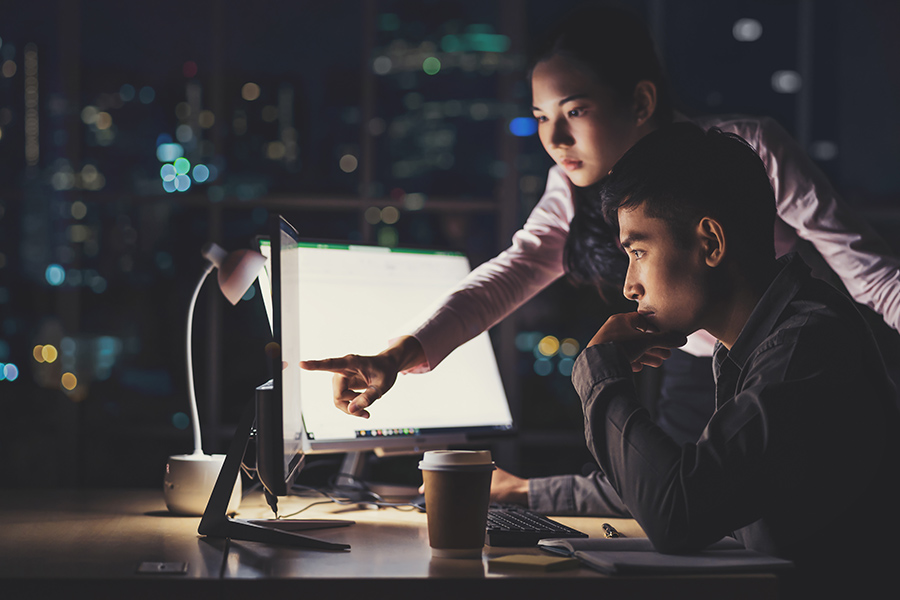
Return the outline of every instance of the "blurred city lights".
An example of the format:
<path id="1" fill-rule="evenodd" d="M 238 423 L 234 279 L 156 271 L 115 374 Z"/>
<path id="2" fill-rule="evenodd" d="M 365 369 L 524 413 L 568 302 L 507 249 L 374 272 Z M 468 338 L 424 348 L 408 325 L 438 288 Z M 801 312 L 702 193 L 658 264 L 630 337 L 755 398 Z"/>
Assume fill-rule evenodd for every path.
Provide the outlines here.
<path id="1" fill-rule="evenodd" d="M 399 220 L 400 216 L 399 210 L 395 207 L 391 206 L 388 206 L 381 210 L 381 220 L 386 224 L 390 225 L 395 224 Z"/>
<path id="2" fill-rule="evenodd" d="M 177 143 L 163 143 L 158 145 L 156 154 L 159 161 L 164 163 L 173 162 L 177 159 L 183 157 L 184 153 L 184 149 L 182 145 Z"/>
<path id="3" fill-rule="evenodd" d="M 178 157 L 180 158 L 175 159 L 173 163 L 174 168 L 177 174 L 182 175 L 186 174 L 190 171 L 191 165 L 190 161 L 182 157 Z"/>
<path id="4" fill-rule="evenodd" d="M 570 358 L 562 358 L 557 367 L 560 375 L 567 377 L 571 376 L 574 365 L 574 359 Z"/>
<path id="5" fill-rule="evenodd" d="M 83 202 L 79 200 L 72 203 L 70 210 L 70 215 L 77 220 L 81 220 L 86 216 L 87 212 L 87 207 Z"/>
<path id="6" fill-rule="evenodd" d="M 60 286 L 65 280 L 65 270 L 58 264 L 53 263 L 47 266 L 45 273 L 45 278 L 48 283 L 53 286 Z"/>
<path id="7" fill-rule="evenodd" d="M 570 338 L 565 338 L 560 344 L 560 353 L 565 356 L 572 357 L 576 356 L 580 349 L 580 345 L 576 339 Z"/>
<path id="8" fill-rule="evenodd" d="M 244 100 L 251 101 L 258 99 L 260 95 L 260 88 L 258 84 L 252 82 L 248 82 L 242 86 L 241 95 Z"/>
<path id="9" fill-rule="evenodd" d="M 170 163 L 166 163 L 161 167 L 160 172 L 161 179 L 165 182 L 174 180 L 178 173 L 175 169 L 174 165 Z"/>
<path id="10" fill-rule="evenodd" d="M 543 337 L 538 344 L 538 349 L 541 355 L 549 357 L 556 355 L 560 348 L 559 340 L 554 336 L 548 335 Z"/>
<path id="11" fill-rule="evenodd" d="M 210 173 L 209 169 L 206 165 L 202 164 L 198 164 L 194 166 L 192 173 L 193 179 L 198 183 L 203 183 L 207 181 L 209 177 Z"/>
<path id="12" fill-rule="evenodd" d="M 757 40 L 761 37 L 763 30 L 761 23 L 755 19 L 749 18 L 742 18 L 735 22 L 732 32 L 735 39 L 742 42 L 752 42 Z"/>
<path id="13" fill-rule="evenodd" d="M 375 74 L 380 75 L 385 75 L 390 73 L 392 66 L 392 62 L 390 58 L 386 56 L 379 56 L 374 59 L 373 64 L 373 70 Z"/>
<path id="14" fill-rule="evenodd" d="M 95 124 L 98 129 L 103 130 L 109 129 L 112 125 L 112 116 L 107 112 L 103 111 L 97 113 L 96 118 Z"/>
<path id="15" fill-rule="evenodd" d="M 96 122 L 99 111 L 95 106 L 91 106 L 89 105 L 82 109 L 81 114 L 81 121 L 87 125 L 91 125 Z"/>
<path id="16" fill-rule="evenodd" d="M 186 191 L 190 188 L 191 184 L 191 179 L 185 174 L 180 174 L 176 176 L 174 182 L 176 191 L 182 192 Z"/>
<path id="17" fill-rule="evenodd" d="M 47 344 L 43 346 L 41 350 L 41 354 L 44 362 L 49 363 L 54 363 L 58 356 L 58 352 L 56 348 L 52 345 Z"/>
<path id="18" fill-rule="evenodd" d="M 427 57 L 423 62 L 422 68 L 426 74 L 430 75 L 434 75 L 438 73 L 441 69 L 441 65 L 440 60 L 435 57 Z"/>
<path id="19" fill-rule="evenodd" d="M 123 102 L 128 102 L 133 100 L 136 94 L 136 91 L 133 85 L 127 84 L 123 84 L 119 91 L 119 95 Z"/>
<path id="20" fill-rule="evenodd" d="M 781 70 L 773 73 L 771 80 L 772 87 L 776 92 L 786 94 L 791 94 L 799 92 L 802 86 L 802 78 L 798 72 L 791 70 Z"/>
<path id="21" fill-rule="evenodd" d="M 543 376 L 548 376 L 553 370 L 553 364 L 549 359 L 545 358 L 540 358 L 535 361 L 533 368 L 536 374 Z"/>
<path id="22" fill-rule="evenodd" d="M 351 154 L 345 154 L 340 158 L 339 165 L 341 170 L 346 173 L 350 173 L 356 170 L 358 165 L 358 161 L 356 157 Z"/>
<path id="23" fill-rule="evenodd" d="M 139 100 L 144 104 L 149 104 L 154 101 L 155 97 L 155 90 L 151 87 L 145 86 L 140 89 L 139 95 Z"/>
<path id="24" fill-rule="evenodd" d="M 66 390 L 70 391 L 74 390 L 77 385 L 77 378 L 72 372 L 67 372 L 62 374 L 61 379 L 61 384 Z"/>
<path id="25" fill-rule="evenodd" d="M 5 363 L 7 364 L 0 363 L 0 380 L 6 380 L 11 382 L 16 380 L 19 374 L 19 370 L 17 366 L 12 363 Z"/>
<path id="26" fill-rule="evenodd" d="M 366 221 L 370 224 L 374 225 L 380 222 L 381 218 L 381 210 L 377 207 L 372 206 L 366 209 L 364 213 L 364 217 Z"/>
<path id="27" fill-rule="evenodd" d="M 509 125 L 509 129 L 512 134 L 518 137 L 525 137 L 533 135 L 537 132 L 537 120 L 531 117 L 520 117 L 512 119 Z"/>
<path id="28" fill-rule="evenodd" d="M 197 64 L 193 61 L 186 61 L 183 65 L 183 73 L 185 77 L 190 78 L 194 77 L 198 74 L 198 69 Z"/>
<path id="29" fill-rule="evenodd" d="M 182 412 L 178 412 L 172 415 L 172 422 L 173 426 L 180 430 L 186 429 L 190 424 L 190 419 L 187 414 Z"/>
<path id="30" fill-rule="evenodd" d="M 215 117 L 214 113 L 210 110 L 202 110 L 198 116 L 198 123 L 201 128 L 208 129 L 214 125 L 215 121 Z"/>

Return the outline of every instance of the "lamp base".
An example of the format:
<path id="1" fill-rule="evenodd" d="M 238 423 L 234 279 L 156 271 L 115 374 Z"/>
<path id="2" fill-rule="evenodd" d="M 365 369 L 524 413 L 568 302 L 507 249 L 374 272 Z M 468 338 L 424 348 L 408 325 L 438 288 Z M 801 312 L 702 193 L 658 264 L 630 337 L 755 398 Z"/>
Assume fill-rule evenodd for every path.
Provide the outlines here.
<path id="1" fill-rule="evenodd" d="M 163 489 L 166 504 L 170 512 L 181 515 L 202 516 L 225 460 L 225 454 L 208 455 L 196 453 L 170 456 L 167 463 Z M 238 473 L 227 508 L 227 514 L 234 514 L 240 506 L 242 490 L 241 478 Z"/>

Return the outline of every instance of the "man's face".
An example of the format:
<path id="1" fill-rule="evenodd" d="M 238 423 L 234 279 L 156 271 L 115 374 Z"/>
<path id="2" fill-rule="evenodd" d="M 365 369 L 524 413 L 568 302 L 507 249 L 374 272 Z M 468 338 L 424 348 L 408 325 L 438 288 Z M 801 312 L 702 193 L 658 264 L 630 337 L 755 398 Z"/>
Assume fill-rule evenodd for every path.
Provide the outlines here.
<path id="1" fill-rule="evenodd" d="M 638 311 L 660 331 L 681 333 L 687 335 L 702 327 L 709 299 L 709 280 L 710 270 L 704 259 L 699 238 L 692 242 L 690 248 L 685 248 L 678 244 L 665 221 L 647 216 L 644 205 L 631 209 L 619 209 L 618 214 L 621 244 L 629 256 L 629 265 L 623 291 L 626 297 L 638 303 Z"/>

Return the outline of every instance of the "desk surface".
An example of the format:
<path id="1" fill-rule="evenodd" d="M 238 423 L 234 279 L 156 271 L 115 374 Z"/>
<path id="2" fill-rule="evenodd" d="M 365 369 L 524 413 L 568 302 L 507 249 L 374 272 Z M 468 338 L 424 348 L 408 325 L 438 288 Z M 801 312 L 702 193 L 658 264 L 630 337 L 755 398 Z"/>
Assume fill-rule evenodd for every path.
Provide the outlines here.
<path id="1" fill-rule="evenodd" d="M 325 552 L 201 537 L 196 533 L 200 517 L 179 517 L 168 514 L 160 490 L 77 490 L 0 490 L 0 587 L 25 592 L 90 592 L 105 597 L 127 592 L 133 597 L 166 595 L 195 597 L 202 590 L 209 597 L 244 597 L 248 594 L 284 592 L 327 593 L 338 599 L 359 591 L 375 597 L 443 598 L 475 593 L 477 598 L 489 594 L 528 593 L 528 598 L 544 592 L 556 598 L 563 583 L 568 595 L 604 592 L 604 598 L 641 597 L 678 590 L 692 597 L 760 598 L 777 596 L 777 578 L 773 575 L 686 576 L 629 578 L 604 576 L 584 568 L 552 573 L 495 570 L 488 562 L 491 557 L 514 553 L 541 554 L 537 548 L 498 548 L 486 546 L 482 559 L 439 559 L 430 557 L 424 513 L 387 508 L 376 510 L 330 505 L 316 505 L 297 517 L 350 519 L 357 523 L 350 527 L 309 531 L 310 536 L 351 545 L 350 552 Z M 628 536 L 644 535 L 633 520 L 561 517 L 557 520 L 597 537 L 602 535 L 601 523 L 609 522 Z M 137 567 L 144 562 L 186 562 L 188 570 L 182 574 L 138 574 Z M 267 518 L 272 514 L 258 493 L 244 498 L 239 518 Z M 287 514 L 309 503 L 310 499 L 286 498 L 280 500 L 280 512 Z"/>

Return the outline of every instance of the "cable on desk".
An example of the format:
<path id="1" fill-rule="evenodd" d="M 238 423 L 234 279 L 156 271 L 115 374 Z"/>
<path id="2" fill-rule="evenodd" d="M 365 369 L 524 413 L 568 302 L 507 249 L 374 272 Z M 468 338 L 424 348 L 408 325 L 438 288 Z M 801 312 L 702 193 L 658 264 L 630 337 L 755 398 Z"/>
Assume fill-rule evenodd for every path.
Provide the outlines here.
<path id="1" fill-rule="evenodd" d="M 357 496 L 343 496 L 335 495 L 324 489 L 296 484 L 292 486 L 291 493 L 298 496 L 303 496 L 306 491 L 324 496 L 328 499 L 314 502 L 292 513 L 276 517 L 280 518 L 291 518 L 313 506 L 332 503 L 344 506 L 361 504 L 370 505 L 380 508 L 393 508 L 399 510 L 418 510 L 417 506 L 411 503 L 396 503 L 388 502 L 378 494 L 367 489 L 363 482 L 357 486 L 335 485 L 334 489 L 338 491 L 342 488 L 348 488 L 360 494 L 365 494 L 369 498 L 364 498 Z M 338 474 L 335 478 L 342 476 L 347 479 L 355 479 L 351 476 Z"/>

